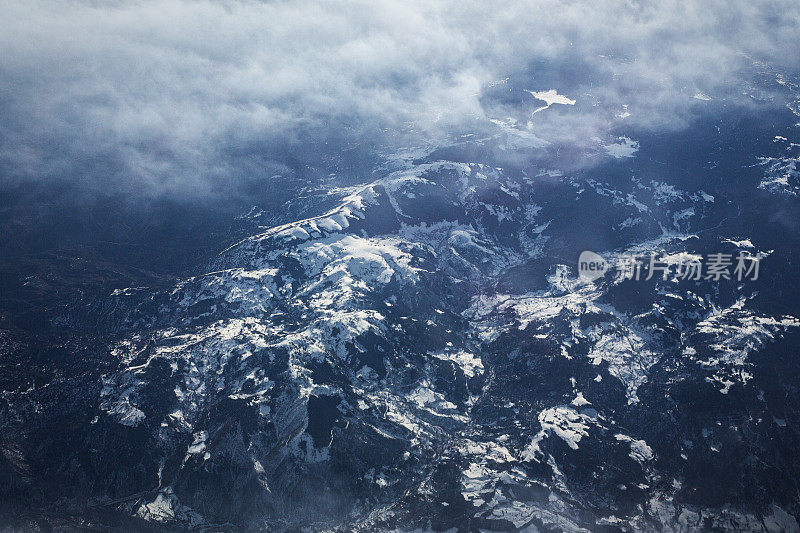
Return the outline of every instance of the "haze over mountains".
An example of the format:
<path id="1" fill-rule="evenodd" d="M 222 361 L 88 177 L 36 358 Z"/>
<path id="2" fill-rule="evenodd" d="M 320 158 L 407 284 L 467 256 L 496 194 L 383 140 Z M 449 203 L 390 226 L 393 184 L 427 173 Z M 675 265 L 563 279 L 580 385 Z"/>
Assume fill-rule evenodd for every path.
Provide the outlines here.
<path id="1" fill-rule="evenodd" d="M 0 523 L 14 531 L 62 529 L 277 531 L 593 531 L 798 530 L 800 297 L 795 280 L 800 251 L 798 8 L 794 3 L 593 3 L 521 2 L 494 8 L 468 3 L 158 2 L 124 4 L 11 2 L 0 35 L 0 227 L 0 480 Z M 620 275 L 618 260 L 631 256 L 706 260 L 715 254 L 760 256 L 759 276 L 631 279 Z M 578 255 L 593 250 L 614 267 L 593 282 L 578 278 Z"/>

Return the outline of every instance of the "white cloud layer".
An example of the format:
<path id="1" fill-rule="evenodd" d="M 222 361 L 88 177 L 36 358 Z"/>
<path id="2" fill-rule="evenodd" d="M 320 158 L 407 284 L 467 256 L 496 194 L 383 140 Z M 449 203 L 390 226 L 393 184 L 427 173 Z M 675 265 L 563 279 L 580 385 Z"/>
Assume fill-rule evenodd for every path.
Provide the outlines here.
<path id="1" fill-rule="evenodd" d="M 537 115 L 524 130 L 552 142 L 575 142 L 604 136 L 623 113 L 628 125 L 649 128 L 681 128 L 691 116 L 697 93 L 746 105 L 770 105 L 769 95 L 758 102 L 741 91 L 754 60 L 778 69 L 796 69 L 800 52 L 800 3 L 793 1 L 517 1 L 505 3 L 466 1 L 331 0 L 327 1 L 142 0 L 105 2 L 97 0 L 5 0 L 0 30 L 0 181 L 6 185 L 23 180 L 60 179 L 85 183 L 90 187 L 128 190 L 149 195 L 204 195 L 292 161 L 301 162 L 327 145 L 338 149 L 370 141 L 380 145 L 438 142 L 454 131 L 490 125 L 501 106 L 486 101 L 487 87 L 500 79 L 523 80 L 525 91 L 555 91 L 576 102 L 576 106 L 553 106 Z M 530 97 L 530 112 L 542 104 Z"/>

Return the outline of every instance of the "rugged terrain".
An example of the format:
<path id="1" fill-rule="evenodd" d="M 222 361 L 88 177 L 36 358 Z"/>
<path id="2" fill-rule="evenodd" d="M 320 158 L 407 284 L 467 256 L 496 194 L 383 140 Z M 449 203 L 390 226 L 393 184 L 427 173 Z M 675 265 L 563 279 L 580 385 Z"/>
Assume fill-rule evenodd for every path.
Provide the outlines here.
<path id="1" fill-rule="evenodd" d="M 597 144 L 592 167 L 576 169 L 553 154 L 534 163 L 500 164 L 495 154 L 540 146 L 540 140 L 502 120 L 493 136 L 392 158 L 381 175 L 360 184 L 315 187 L 282 214 L 303 212 L 307 218 L 276 224 L 257 208 L 242 216 L 265 228 L 221 251 L 187 279 L 122 289 L 94 298 L 76 298 L 53 313 L 50 341 L 33 349 L 28 338 L 12 328 L 3 331 L 0 460 L 1 519 L 15 530 L 103 526 L 127 529 L 308 530 L 680 531 L 706 529 L 790 531 L 798 530 L 800 461 L 800 361 L 800 291 L 795 279 L 800 253 L 796 108 L 766 116 L 710 106 L 686 135 L 633 132 Z M 577 256 L 591 249 L 613 263 L 629 254 L 680 257 L 763 252 L 759 279 L 621 279 L 616 268 L 592 283 L 577 278 Z"/>

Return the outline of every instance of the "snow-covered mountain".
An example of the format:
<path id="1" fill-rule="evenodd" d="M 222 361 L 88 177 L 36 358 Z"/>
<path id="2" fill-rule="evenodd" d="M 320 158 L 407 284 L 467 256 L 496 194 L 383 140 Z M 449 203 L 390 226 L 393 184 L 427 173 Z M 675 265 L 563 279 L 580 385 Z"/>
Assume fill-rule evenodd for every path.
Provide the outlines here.
<path id="1" fill-rule="evenodd" d="M 721 120 L 699 125 L 690 136 L 612 139 L 596 156 L 603 161 L 587 170 L 561 169 L 557 157 L 545 164 L 499 165 L 474 146 L 522 150 L 510 124 L 499 122 L 497 136 L 411 159 L 363 185 L 327 188 L 324 200 L 305 207 L 313 216 L 266 229 L 224 250 L 199 274 L 164 290 L 129 288 L 92 303 L 79 302 L 59 316 L 58 326 L 71 333 L 50 374 L 23 381 L 2 393 L 0 474 L 10 482 L 4 496 L 19 513 L 18 526 L 107 527 L 146 529 L 275 530 L 644 531 L 717 529 L 797 531 L 800 421 L 797 350 L 800 340 L 800 293 L 790 277 L 800 256 L 798 232 L 785 229 L 796 212 L 796 129 L 743 132 L 739 125 Z M 763 254 L 759 279 L 625 279 L 616 266 L 595 282 L 578 278 L 578 254 L 591 249 L 613 264 L 630 255 L 678 259 L 711 254 Z M 754 148 L 738 160 L 727 147 L 749 134 Z"/>

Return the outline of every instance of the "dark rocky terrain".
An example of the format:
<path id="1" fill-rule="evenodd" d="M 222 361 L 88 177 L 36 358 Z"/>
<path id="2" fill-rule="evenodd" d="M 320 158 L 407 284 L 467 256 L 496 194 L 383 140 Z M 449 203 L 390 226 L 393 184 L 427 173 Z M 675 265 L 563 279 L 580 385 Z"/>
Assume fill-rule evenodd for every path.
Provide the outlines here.
<path id="1" fill-rule="evenodd" d="M 554 149 L 535 161 L 507 158 L 538 143 L 504 122 L 491 137 L 422 150 L 411 157 L 393 157 L 372 178 L 271 185 L 272 203 L 196 220 L 189 215 L 132 232 L 98 215 L 107 238 L 77 225 L 74 241 L 46 245 L 32 232 L 22 253 L 9 253 L 2 265 L 3 303 L 0 337 L 0 522 L 11 530 L 116 529 L 122 530 L 417 531 L 584 531 L 798 530 L 800 462 L 800 347 L 798 116 L 791 106 L 765 114 L 705 100 L 691 128 L 676 134 L 626 130 L 586 155 L 597 162 L 581 168 Z M 628 254 L 668 256 L 764 253 L 758 279 L 620 279 L 616 267 L 594 283 L 578 279 L 577 256 L 591 249 L 613 263 Z M 2 223 L 12 233 L 31 226 L 8 211 Z M 102 245 L 123 236 L 134 249 Z"/>

